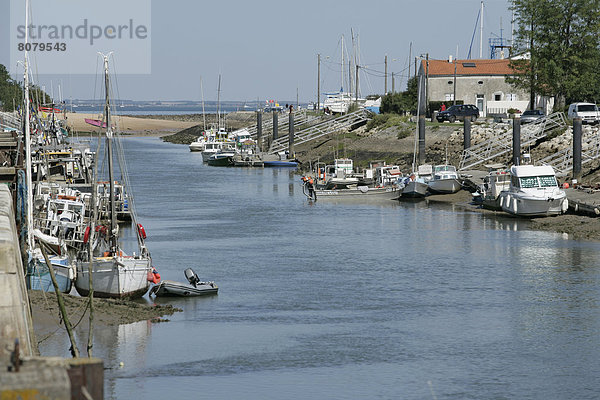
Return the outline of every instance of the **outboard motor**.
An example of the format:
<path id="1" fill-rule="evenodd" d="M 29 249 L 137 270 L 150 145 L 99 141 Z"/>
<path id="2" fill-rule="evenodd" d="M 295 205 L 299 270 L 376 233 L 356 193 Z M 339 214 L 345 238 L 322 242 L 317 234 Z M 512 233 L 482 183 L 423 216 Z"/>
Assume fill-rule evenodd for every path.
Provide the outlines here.
<path id="1" fill-rule="evenodd" d="M 196 273 L 190 268 L 189 268 L 184 271 L 184 273 L 185 275 L 190 284 L 191 284 L 195 287 L 200 281 Z"/>

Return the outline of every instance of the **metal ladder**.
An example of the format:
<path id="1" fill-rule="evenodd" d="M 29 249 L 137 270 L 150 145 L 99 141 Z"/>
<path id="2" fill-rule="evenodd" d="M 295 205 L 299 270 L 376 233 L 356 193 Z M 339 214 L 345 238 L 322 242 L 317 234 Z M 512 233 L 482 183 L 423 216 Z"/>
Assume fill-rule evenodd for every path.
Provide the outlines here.
<path id="1" fill-rule="evenodd" d="M 503 155 L 512 151 L 512 133 L 504 132 L 496 135 L 491 139 L 470 147 L 469 149 L 463 150 L 459 166 L 459 170 L 467 170 Z M 544 118 L 541 118 L 536 121 L 521 127 L 521 147 L 526 148 L 530 146 L 540 139 L 559 129 L 563 129 L 567 127 L 567 122 L 564 113 L 560 112 L 556 112 Z"/>
<path id="2" fill-rule="evenodd" d="M 362 109 L 333 119 L 322 121 L 306 128 L 295 133 L 294 138 L 294 144 L 301 144 L 329 134 L 339 132 L 357 124 L 366 122 L 371 119 L 371 112 Z M 289 132 L 285 132 L 276 140 L 271 143 L 269 152 L 274 153 L 284 150 L 288 147 Z"/>
<path id="3" fill-rule="evenodd" d="M 316 121 L 321 119 L 321 117 L 313 115 L 309 115 L 305 110 L 294 111 L 294 127 L 297 128 L 302 125 Z M 273 119 L 269 117 L 267 121 L 264 121 L 266 115 L 270 114 L 263 114 L 263 141 L 272 136 L 273 128 Z M 289 130 L 289 114 L 284 113 L 279 115 L 278 124 L 278 132 L 284 132 Z M 253 139 L 257 139 L 257 126 L 256 125 L 247 128 Z"/>
<path id="4" fill-rule="evenodd" d="M 566 176 L 573 168 L 573 148 L 570 146 L 541 160 L 540 163 L 552 166 L 558 176 Z M 581 161 L 582 165 L 589 163 L 596 159 L 600 158 L 600 130 L 597 128 L 589 132 L 582 135 L 582 150 Z"/>
<path id="5" fill-rule="evenodd" d="M 0 112 L 0 130 L 9 129 L 14 129 L 21 130 L 21 119 L 19 115 L 15 112 Z"/>

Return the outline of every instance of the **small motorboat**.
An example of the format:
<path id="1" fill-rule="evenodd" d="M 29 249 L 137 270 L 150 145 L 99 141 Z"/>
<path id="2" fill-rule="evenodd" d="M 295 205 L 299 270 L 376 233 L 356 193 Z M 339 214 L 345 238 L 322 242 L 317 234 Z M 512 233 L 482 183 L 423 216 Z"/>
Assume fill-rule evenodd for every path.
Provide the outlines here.
<path id="1" fill-rule="evenodd" d="M 187 268 L 184 273 L 189 283 L 184 283 L 166 280 L 161 281 L 160 283 L 152 287 L 149 293 L 150 295 L 161 296 L 184 297 L 208 295 L 218 293 L 218 286 L 213 282 L 202 282 L 191 268 Z"/>

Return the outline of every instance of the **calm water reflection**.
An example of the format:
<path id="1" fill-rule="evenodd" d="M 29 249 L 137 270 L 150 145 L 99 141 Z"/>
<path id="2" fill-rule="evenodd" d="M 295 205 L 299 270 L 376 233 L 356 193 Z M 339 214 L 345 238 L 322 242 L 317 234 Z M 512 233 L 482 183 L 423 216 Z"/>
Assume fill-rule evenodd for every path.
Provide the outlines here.
<path id="1" fill-rule="evenodd" d="M 165 324 L 141 322 L 96 332 L 96 354 L 106 360 L 106 398 L 180 398 L 249 399 L 360 398 L 457 399 L 512 398 L 526 399 L 599 398 L 600 392 L 595 383 L 600 374 L 599 317 L 600 246 L 596 243 L 569 241 L 558 234 L 529 231 L 515 218 L 492 218 L 443 205 L 419 203 L 308 203 L 302 194 L 299 179 L 290 170 L 213 168 L 202 164 L 201 155 L 189 152 L 186 146 L 165 144 L 156 139 L 125 139 L 138 213 L 149 235 L 148 246 L 163 279 L 183 280 L 183 269 L 193 267 L 202 279 L 216 280 L 220 287 L 219 296 L 205 299 L 163 300 L 184 309 Z M 66 340 L 53 339 L 43 343 L 43 352 L 67 355 Z"/>

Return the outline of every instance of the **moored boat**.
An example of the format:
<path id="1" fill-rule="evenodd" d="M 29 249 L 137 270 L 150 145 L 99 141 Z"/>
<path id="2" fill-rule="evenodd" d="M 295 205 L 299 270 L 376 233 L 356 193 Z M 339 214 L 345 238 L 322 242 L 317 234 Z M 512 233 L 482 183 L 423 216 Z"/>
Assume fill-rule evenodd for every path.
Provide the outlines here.
<path id="1" fill-rule="evenodd" d="M 502 210 L 513 215 L 524 216 L 541 216 L 558 215 L 566 212 L 568 208 L 568 202 L 565 192 L 559 188 L 554 169 L 550 166 L 519 165 L 521 166 L 512 166 L 510 170 L 511 178 L 509 189 L 500 193 L 499 198 L 499 204 Z"/>
<path id="2" fill-rule="evenodd" d="M 164 280 L 152 287 L 149 294 L 157 296 L 174 297 L 187 297 L 209 295 L 218 293 L 218 287 L 213 281 L 207 282 L 200 281 L 195 272 L 190 267 L 184 271 L 184 273 L 189 283 L 175 282 L 177 281 Z"/>
<path id="3" fill-rule="evenodd" d="M 454 166 L 450 165 L 437 165 L 433 167 L 432 178 L 427 182 L 428 188 L 432 193 L 445 194 L 450 194 L 458 192 L 462 187 L 459 177 Z"/>
<path id="4" fill-rule="evenodd" d="M 136 223 L 135 212 L 131 206 L 133 224 L 137 227 L 136 231 L 138 250 L 138 254 L 128 256 L 123 250 L 119 241 L 119 229 L 117 223 L 117 204 L 113 162 L 113 146 L 112 141 L 115 134 L 112 130 L 110 122 L 109 82 L 108 71 L 108 56 L 104 56 L 105 94 L 105 119 L 107 123 L 105 147 L 107 153 L 109 181 L 106 186 L 108 197 L 107 214 L 110 221 L 109 225 L 95 225 L 99 220 L 92 219 L 90 229 L 86 229 L 86 238 L 85 243 L 90 243 L 89 250 L 85 249 L 80 252 L 77 262 L 77 273 L 75 284 L 77 292 L 84 297 L 90 292 L 90 270 L 92 275 L 94 296 L 118 298 L 127 297 L 141 297 L 148 289 L 153 276 L 152 260 L 144 242 L 146 238 L 146 233 L 142 226 Z M 122 164 L 125 158 L 122 154 L 118 158 L 122 175 L 127 168 Z M 94 214 L 97 219 L 102 217 L 100 210 L 96 209 Z M 118 147 L 121 152 L 123 147 Z"/>

